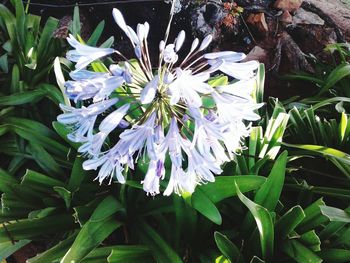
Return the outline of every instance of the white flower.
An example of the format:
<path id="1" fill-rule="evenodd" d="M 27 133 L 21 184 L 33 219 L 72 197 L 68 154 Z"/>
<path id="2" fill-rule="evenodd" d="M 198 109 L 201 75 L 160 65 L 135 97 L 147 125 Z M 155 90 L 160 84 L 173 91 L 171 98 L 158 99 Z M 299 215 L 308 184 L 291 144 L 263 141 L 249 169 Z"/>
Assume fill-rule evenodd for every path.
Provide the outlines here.
<path id="1" fill-rule="evenodd" d="M 218 60 L 224 60 L 230 62 L 238 62 L 246 58 L 246 55 L 243 53 L 239 53 L 231 51 L 220 51 L 222 52 L 218 52 L 208 53 L 204 55 L 204 58 L 207 59 L 209 64 L 213 64 L 214 63 Z"/>
<path id="2" fill-rule="evenodd" d="M 112 12 L 114 20 L 115 20 L 118 25 L 124 32 L 128 32 L 126 23 L 122 14 L 118 9 L 114 8 Z"/>
<path id="3" fill-rule="evenodd" d="M 182 168 L 178 168 L 173 164 L 171 168 L 171 172 L 169 181 L 167 187 L 163 193 L 166 197 L 167 196 L 171 195 L 173 192 L 177 194 L 180 194 L 186 192 L 192 193 L 194 191 L 195 187 L 197 184 L 194 178 L 189 177 L 188 174 L 186 174 Z"/>
<path id="4" fill-rule="evenodd" d="M 194 191 L 197 185 L 215 181 L 215 176 L 222 172 L 221 165 L 233 158 L 235 153 L 244 146 L 243 141 L 249 134 L 251 126 L 248 122 L 260 119 L 256 111 L 263 104 L 257 104 L 252 97 L 256 83 L 255 74 L 258 65 L 256 61 L 242 62 L 246 54 L 227 51 L 202 54 L 212 41 L 212 36 L 208 35 L 201 43 L 196 38 L 183 60 L 179 61 L 178 53 L 184 45 L 186 31 L 181 31 L 173 42 L 168 42 L 169 26 L 164 39 L 159 44 L 159 57 L 157 66 L 151 63 L 147 40 L 150 26 L 147 22 L 137 25 L 136 30 L 127 25 L 119 9 L 113 9 L 113 16 L 117 24 L 130 40 L 136 56 L 136 61 L 129 60 L 117 50 L 90 47 L 80 43 L 71 36 L 68 41 L 76 49 L 68 52 L 68 58 L 77 63 L 76 68 L 70 75 L 72 79 L 66 82 L 66 91 L 70 98 L 76 103 L 76 107 L 60 105 L 64 113 L 58 116 L 57 120 L 70 128 L 72 132 L 67 136 L 72 141 L 82 143 L 78 150 L 88 159 L 82 164 L 85 170 L 98 170 L 96 178 L 99 182 L 116 180 L 120 183 L 125 183 L 125 173 L 140 163 L 148 165 L 148 169 L 141 183 L 145 192 L 150 195 L 155 195 L 163 191 L 163 195 L 190 193 Z M 95 72 L 83 69 L 95 60 L 114 53 L 118 60 L 111 64 L 106 72 Z M 211 79 L 218 70 L 236 79 L 227 85 L 215 86 Z M 161 188 L 161 180 L 168 181 L 166 188 Z M 171 169 L 170 174 L 165 172 Z"/>
<path id="5" fill-rule="evenodd" d="M 163 59 L 165 63 L 174 63 L 178 60 L 178 56 L 175 51 L 175 47 L 174 44 L 170 44 L 166 46 L 163 52 L 164 52 L 164 57 Z"/>
<path id="6" fill-rule="evenodd" d="M 240 63 L 232 62 L 223 60 L 223 64 L 220 66 L 219 70 L 228 75 L 237 79 L 248 79 L 253 77 L 254 76 L 254 72 L 253 71 L 257 69 L 259 65 L 259 63 L 255 61 L 244 62 Z"/>
<path id="7" fill-rule="evenodd" d="M 118 65 L 113 64 L 111 65 L 110 65 L 109 69 L 112 75 L 118 77 L 122 77 L 125 81 L 127 83 L 132 83 L 132 74 L 128 65 L 129 64 L 125 64 L 125 65 L 123 68 Z"/>
<path id="8" fill-rule="evenodd" d="M 178 194 L 179 194 L 185 191 L 192 193 L 194 190 L 197 184 L 210 181 L 214 181 L 213 173 L 220 174 L 221 170 L 219 165 L 213 157 L 209 156 L 203 156 L 194 148 L 189 140 L 185 139 L 181 136 L 175 119 L 172 119 L 168 133 L 162 146 L 162 151 L 168 150 L 170 158 L 172 162 L 172 170 L 168 186 L 163 195 L 168 195 L 173 191 Z M 182 165 L 184 157 L 182 152 L 185 152 L 188 158 L 188 168 L 186 173 L 183 169 Z"/>
<path id="9" fill-rule="evenodd" d="M 249 136 L 250 132 L 250 126 L 251 125 L 247 126 L 242 122 L 244 121 L 238 121 L 237 119 L 237 121 L 230 123 L 227 128 L 222 134 L 223 138 L 222 140 L 227 150 L 230 157 L 231 158 L 232 158 L 232 154 L 236 153 L 237 151 L 238 150 L 242 148 L 243 140 L 244 138 Z"/>
<path id="10" fill-rule="evenodd" d="M 155 156 L 155 147 L 154 143 L 155 139 L 155 119 L 156 115 L 154 113 L 141 125 L 134 126 L 132 129 L 125 130 L 120 136 L 120 141 L 116 144 L 116 151 L 121 155 L 127 155 L 133 156 L 137 151 L 144 150 L 150 156 Z"/>
<path id="11" fill-rule="evenodd" d="M 86 70 L 81 70 L 77 71 L 74 71 L 69 74 L 72 79 L 76 81 L 80 80 L 97 79 L 102 78 L 106 78 L 110 75 L 108 73 L 102 72 L 97 72 Z"/>
<path id="12" fill-rule="evenodd" d="M 185 38 L 185 32 L 183 29 L 178 35 L 177 40 L 176 38 L 175 51 L 178 52 L 180 50 L 184 42 Z"/>
<path id="13" fill-rule="evenodd" d="M 104 74 L 96 74 L 94 78 L 92 74 L 88 75 L 88 78 L 84 79 L 77 78 L 76 74 L 72 75 L 78 80 L 74 81 L 67 81 L 65 84 L 66 92 L 70 99 L 74 99 L 75 102 L 82 100 L 85 100 L 93 98 L 93 102 L 97 102 L 109 97 L 110 94 L 124 83 L 124 78 L 117 76 L 117 77 Z M 85 71 L 84 74 L 90 74 Z"/>
<path id="14" fill-rule="evenodd" d="M 158 87 L 159 78 L 160 77 L 156 76 L 145 86 L 146 87 L 142 90 L 140 100 L 142 104 L 147 104 L 152 102 L 155 97 Z"/>
<path id="15" fill-rule="evenodd" d="M 152 196 L 160 193 L 160 189 L 159 191 L 160 185 L 160 180 L 164 179 L 165 173 L 164 160 L 151 160 L 149 164 L 148 170 L 145 176 L 145 178 L 141 183 L 143 184 L 143 188 L 145 192 L 152 195 Z"/>
<path id="16" fill-rule="evenodd" d="M 107 117 L 103 119 L 99 126 L 99 131 L 97 134 L 93 135 L 92 139 L 81 146 L 78 150 L 80 152 L 88 152 L 90 155 L 95 156 L 99 154 L 101 150 L 103 144 L 108 135 L 118 126 L 127 112 L 130 106 L 129 104 L 124 105 L 108 115 Z"/>
<path id="17" fill-rule="evenodd" d="M 93 128 L 94 127 L 95 121 L 98 115 L 104 112 L 114 105 L 119 99 L 114 98 L 107 101 L 102 102 L 90 105 L 90 106 L 77 109 L 76 108 L 61 104 L 60 105 L 61 109 L 66 112 L 59 115 L 57 118 L 58 121 L 72 128 L 73 132 L 68 135 L 70 140 L 77 142 L 81 142 L 85 141 L 85 136 L 88 132 L 91 138 L 92 134 Z"/>
<path id="18" fill-rule="evenodd" d="M 192 108 L 192 117 L 195 119 L 195 129 L 193 138 L 192 143 L 197 146 L 199 153 L 204 156 L 208 156 L 213 155 L 217 161 L 221 164 L 228 161 L 230 160 L 226 154 L 226 150 L 220 142 L 224 140 L 224 132 L 227 128 L 228 124 L 220 124 L 217 120 L 212 121 L 204 117 L 203 117 L 202 113 L 197 110 Z M 193 111 L 198 111 L 195 114 Z"/>
<path id="19" fill-rule="evenodd" d="M 189 106 L 194 107 L 201 107 L 202 103 L 201 97 L 199 93 L 208 94 L 212 92 L 213 90 L 209 84 L 204 82 L 209 79 L 210 75 L 208 74 L 203 74 L 193 75 L 191 70 L 183 70 L 180 68 L 176 68 L 176 78 L 169 86 L 169 91 L 171 95 L 170 104 L 173 105 L 179 102 L 180 99 L 183 99 Z"/>
<path id="20" fill-rule="evenodd" d="M 232 77 L 240 80 L 242 79 L 244 80 L 252 78 L 254 75 L 254 71 L 258 68 L 259 64 L 257 61 L 239 62 L 246 58 L 246 55 L 243 53 L 238 53 L 231 51 L 225 51 L 223 52 L 217 52 L 205 54 L 204 58 L 208 60 L 208 64 L 211 65 L 218 64 L 216 63 L 221 62 L 221 63 L 218 69 L 224 73 Z"/>
<path id="21" fill-rule="evenodd" d="M 195 38 L 192 43 L 191 48 L 189 54 L 191 54 L 197 47 L 199 43 L 199 39 L 197 38 Z"/>
<path id="22" fill-rule="evenodd" d="M 212 155 L 206 156 L 205 157 L 200 154 L 193 148 L 192 148 L 190 152 L 188 154 L 188 173 L 192 174 L 191 173 L 196 175 L 197 184 L 198 183 L 214 182 L 215 181 L 213 173 L 216 174 L 220 174 L 222 171 L 220 167 L 220 165 L 217 161 Z"/>
<path id="23" fill-rule="evenodd" d="M 139 40 L 137 35 L 133 29 L 129 26 L 126 23 L 122 14 L 118 9 L 114 8 L 112 14 L 113 12 L 113 16 L 117 24 L 124 32 L 128 37 L 134 46 L 139 44 L 140 41 Z"/>
<path id="24" fill-rule="evenodd" d="M 213 39 L 211 35 L 207 35 L 202 42 L 199 48 L 199 51 L 202 51 L 206 49 L 212 41 L 212 39 Z"/>
<path id="25" fill-rule="evenodd" d="M 99 48 L 93 47 L 79 43 L 80 42 L 76 40 L 73 35 L 69 35 L 67 39 L 68 42 L 75 50 L 68 51 L 67 55 L 67 59 L 78 63 L 75 65 L 76 69 L 76 70 L 80 70 L 84 68 L 90 64 L 92 62 L 98 59 L 111 54 L 115 52 L 115 50 L 111 48 Z"/>
<path id="26" fill-rule="evenodd" d="M 254 112 L 264 104 L 257 104 L 242 97 L 229 94 L 230 93 L 222 93 L 212 92 L 213 98 L 217 106 L 217 113 L 219 118 L 222 123 L 228 123 L 232 122 L 236 120 L 245 120 L 254 121 L 260 119 L 260 116 Z"/>
<path id="27" fill-rule="evenodd" d="M 95 170 L 99 167 L 101 166 L 101 167 L 97 176 L 94 180 L 98 180 L 101 185 L 106 178 L 110 177 L 109 184 L 111 183 L 113 178 L 115 177 L 119 183 L 125 183 L 125 179 L 123 175 L 122 174 L 123 168 L 119 162 L 114 160 L 112 156 L 110 155 L 109 155 L 85 161 L 83 164 L 83 168 L 86 170 Z"/>
<path id="28" fill-rule="evenodd" d="M 173 165 L 177 167 L 181 167 L 182 165 L 183 158 L 182 153 L 182 149 L 185 148 L 190 148 L 191 146 L 190 142 L 182 137 L 181 136 L 175 118 L 172 118 L 170 125 L 169 130 L 163 142 L 161 147 L 163 152 L 169 151 L 169 155 L 171 159 Z"/>

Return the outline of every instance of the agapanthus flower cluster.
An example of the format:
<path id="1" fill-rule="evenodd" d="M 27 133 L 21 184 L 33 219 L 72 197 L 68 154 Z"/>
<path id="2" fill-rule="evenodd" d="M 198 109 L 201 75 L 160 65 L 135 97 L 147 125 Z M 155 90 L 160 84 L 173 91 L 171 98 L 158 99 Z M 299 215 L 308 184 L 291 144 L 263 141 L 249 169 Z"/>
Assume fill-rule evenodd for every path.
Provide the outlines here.
<path id="1" fill-rule="evenodd" d="M 136 31 L 127 25 L 119 9 L 113 9 L 113 15 L 116 22 L 130 40 L 135 52 L 136 60 L 130 60 L 114 48 L 102 48 L 87 46 L 71 36 L 67 40 L 74 49 L 67 53 L 67 58 L 76 63 L 74 71 L 70 73 L 71 80 L 65 83 L 66 93 L 76 106 L 60 105 L 64 113 L 58 116 L 58 120 L 72 130 L 68 137 L 70 141 L 82 143 L 78 151 L 88 158 L 83 164 L 84 170 L 99 170 L 96 178 L 99 182 L 116 180 L 120 183 L 125 183 L 126 172 L 141 162 L 148 164 L 148 169 L 142 182 L 144 190 L 149 194 L 154 195 L 160 193 L 160 180 L 168 181 L 164 194 L 192 192 L 198 184 L 214 181 L 214 176 L 222 173 L 222 164 L 232 159 L 234 155 L 242 146 L 242 139 L 249 135 L 249 121 L 259 120 L 259 115 L 254 112 L 262 105 L 256 103 L 252 97 L 253 88 L 255 83 L 255 72 L 258 66 L 257 61 L 240 62 L 245 58 L 244 54 L 231 51 L 204 53 L 213 38 L 209 35 L 202 41 L 195 39 L 183 60 L 179 60 L 179 53 L 185 40 L 185 32 L 181 31 L 173 43 L 168 42 L 169 26 L 163 41 L 159 43 L 159 58 L 155 67 L 150 60 L 147 40 L 150 28 L 147 22 L 137 25 Z M 90 64 L 94 63 L 109 55 L 114 62 L 103 72 L 88 70 Z M 213 75 L 221 72 L 236 80 L 222 87 L 211 84 Z"/>

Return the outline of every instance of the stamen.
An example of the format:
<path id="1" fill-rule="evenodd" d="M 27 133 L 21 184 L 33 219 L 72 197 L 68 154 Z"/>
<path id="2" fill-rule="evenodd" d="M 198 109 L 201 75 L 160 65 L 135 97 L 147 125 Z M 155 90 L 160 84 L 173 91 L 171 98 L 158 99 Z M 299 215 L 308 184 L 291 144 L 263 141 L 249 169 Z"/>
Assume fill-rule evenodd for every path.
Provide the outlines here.
<path id="1" fill-rule="evenodd" d="M 186 70 L 190 68 L 192 66 L 198 62 L 205 57 L 203 55 L 199 57 L 189 64 L 185 69 Z"/>
<path id="2" fill-rule="evenodd" d="M 187 55 L 183 61 L 180 65 L 180 67 L 186 63 L 188 59 L 192 58 L 191 57 L 191 55 L 197 47 L 199 43 L 199 41 L 197 37 L 192 43 L 190 51 Z"/>
<path id="3" fill-rule="evenodd" d="M 195 74 L 199 72 L 206 67 L 209 66 L 207 62 L 203 62 L 197 66 L 193 69 L 192 73 Z"/>

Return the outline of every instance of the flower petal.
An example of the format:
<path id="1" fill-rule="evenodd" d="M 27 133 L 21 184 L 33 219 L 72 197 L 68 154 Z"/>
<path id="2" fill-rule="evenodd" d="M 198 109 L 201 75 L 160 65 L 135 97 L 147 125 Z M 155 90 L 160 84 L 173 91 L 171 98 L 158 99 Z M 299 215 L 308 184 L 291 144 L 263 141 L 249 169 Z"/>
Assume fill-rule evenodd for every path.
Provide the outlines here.
<path id="1" fill-rule="evenodd" d="M 212 35 L 207 35 L 203 40 L 200 46 L 198 51 L 202 51 L 207 48 L 212 41 L 213 39 Z"/>
<path id="2" fill-rule="evenodd" d="M 185 38 L 185 31 L 183 30 L 181 30 L 177 37 L 175 45 L 175 51 L 178 52 L 181 48 L 184 42 Z"/>
<path id="3" fill-rule="evenodd" d="M 124 105 L 108 115 L 108 116 L 104 118 L 99 127 L 99 130 L 102 132 L 108 133 L 115 129 L 119 124 L 122 119 L 125 115 L 128 110 L 129 110 L 130 106 L 130 104 L 126 104 Z"/>
<path id="4" fill-rule="evenodd" d="M 112 13 L 115 21 L 120 28 L 125 32 L 128 32 L 126 23 L 122 14 L 119 10 L 120 9 L 114 8 L 113 9 Z"/>
<path id="5" fill-rule="evenodd" d="M 146 87 L 142 90 L 140 100 L 142 104 L 148 104 L 152 102 L 155 97 L 157 91 L 159 78 L 160 77 L 156 76 L 145 86 Z"/>

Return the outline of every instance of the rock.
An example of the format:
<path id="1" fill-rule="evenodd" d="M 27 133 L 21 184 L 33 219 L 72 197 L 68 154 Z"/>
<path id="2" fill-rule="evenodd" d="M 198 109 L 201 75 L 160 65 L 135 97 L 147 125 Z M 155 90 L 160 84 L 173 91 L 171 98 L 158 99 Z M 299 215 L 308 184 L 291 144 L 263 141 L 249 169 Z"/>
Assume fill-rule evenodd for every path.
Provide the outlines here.
<path id="1" fill-rule="evenodd" d="M 250 14 L 247 20 L 247 22 L 255 27 L 258 31 L 260 33 L 263 35 L 267 35 L 269 31 L 269 29 L 265 19 L 265 14 L 263 13 L 260 13 L 256 14 Z"/>
<path id="2" fill-rule="evenodd" d="M 346 5 L 343 3 L 347 1 L 335 0 L 308 0 L 307 3 L 311 4 L 317 8 L 330 18 L 334 23 L 341 31 L 344 35 L 346 41 L 350 42 L 350 14 L 349 16 L 350 10 L 349 5 Z M 340 41 L 339 37 L 338 36 L 338 41 Z M 327 24 L 327 21 L 322 17 L 326 22 Z"/>
<path id="3" fill-rule="evenodd" d="M 284 32 L 281 36 L 281 42 L 282 50 L 283 62 L 288 69 L 284 72 L 299 71 L 305 71 L 312 72 L 314 71 L 312 67 L 307 60 L 304 53 L 300 48 L 298 45 L 290 35 L 286 32 Z"/>
<path id="4" fill-rule="evenodd" d="M 290 12 L 285 10 L 281 16 L 280 17 L 280 21 L 286 23 L 290 24 L 291 23 L 293 22 L 293 18 L 291 14 L 289 13 Z"/>
<path id="5" fill-rule="evenodd" d="M 236 0 L 234 1 L 238 6 L 247 7 L 258 6 L 266 8 L 270 5 L 273 0 Z"/>
<path id="6" fill-rule="evenodd" d="M 288 11 L 293 12 L 300 8 L 301 4 L 302 4 L 303 0 L 277 0 L 274 5 L 275 8 L 285 10 L 283 11 Z"/>
<path id="7" fill-rule="evenodd" d="M 209 34 L 213 35 L 214 40 L 218 40 L 220 33 L 218 30 L 217 24 L 218 26 L 222 20 L 224 16 L 224 12 L 223 7 L 221 1 L 218 0 L 209 2 L 208 4 L 202 4 L 191 10 L 191 24 L 192 28 L 196 35 L 200 37 L 204 37 Z"/>
<path id="8" fill-rule="evenodd" d="M 320 18 L 317 14 L 310 12 L 307 11 L 302 8 L 298 9 L 292 19 L 294 24 L 310 24 L 319 25 L 323 25 L 325 24 L 324 20 Z"/>
<path id="9" fill-rule="evenodd" d="M 243 60 L 246 61 L 256 60 L 259 61 L 261 63 L 268 64 L 269 60 L 268 62 L 269 56 L 268 51 L 259 46 L 255 46 L 247 55 L 247 57 Z"/>
<path id="10" fill-rule="evenodd" d="M 305 25 L 292 25 L 287 28 L 288 33 L 292 36 L 294 41 L 295 41 L 305 54 L 311 53 L 316 54 L 320 53 L 328 44 L 333 44 L 337 42 L 337 37 L 334 29 L 323 25 L 318 25 L 309 24 Z"/>

